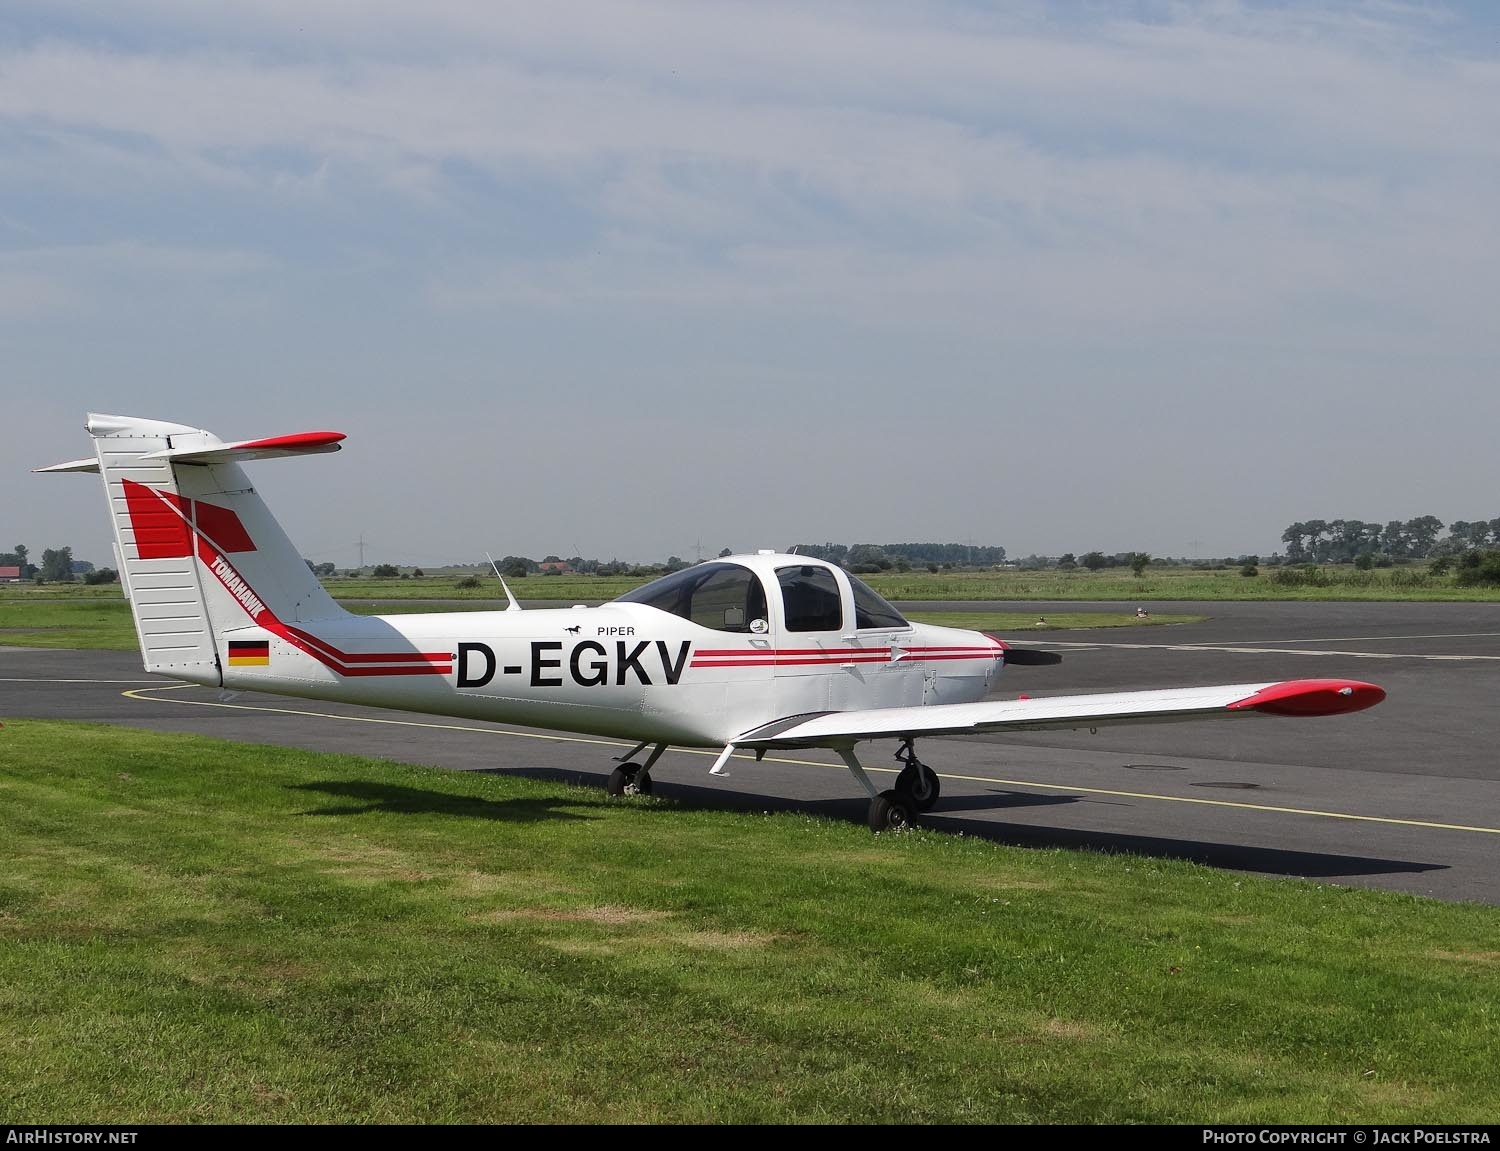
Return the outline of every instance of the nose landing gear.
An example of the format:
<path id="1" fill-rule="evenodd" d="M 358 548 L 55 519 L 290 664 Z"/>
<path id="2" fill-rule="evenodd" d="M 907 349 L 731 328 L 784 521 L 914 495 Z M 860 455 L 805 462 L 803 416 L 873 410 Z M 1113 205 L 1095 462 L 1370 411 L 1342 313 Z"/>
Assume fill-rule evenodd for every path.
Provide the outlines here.
<path id="1" fill-rule="evenodd" d="M 895 781 L 895 790 L 907 796 L 912 807 L 919 812 L 928 812 L 936 806 L 940 793 L 940 781 L 936 772 L 916 758 L 913 739 L 905 739 L 895 754 L 895 759 L 905 765 Z"/>

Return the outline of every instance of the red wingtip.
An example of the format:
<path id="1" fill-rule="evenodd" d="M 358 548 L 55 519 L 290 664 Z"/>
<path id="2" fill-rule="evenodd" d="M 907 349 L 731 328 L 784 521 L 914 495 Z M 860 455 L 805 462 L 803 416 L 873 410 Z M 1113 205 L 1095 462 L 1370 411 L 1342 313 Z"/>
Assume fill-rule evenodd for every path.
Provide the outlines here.
<path id="1" fill-rule="evenodd" d="M 1268 714 L 1291 716 L 1315 716 L 1341 714 L 1359 711 L 1376 705 L 1386 698 L 1386 692 L 1378 686 L 1358 681 L 1328 679 L 1324 680 L 1293 680 L 1271 685 L 1246 698 L 1227 705 L 1229 710 L 1253 710 Z"/>
<path id="2" fill-rule="evenodd" d="M 256 450 L 277 449 L 296 450 L 323 447 L 340 442 L 347 437 L 344 433 L 332 431 L 311 431 L 267 438 L 237 445 L 243 450 Z"/>

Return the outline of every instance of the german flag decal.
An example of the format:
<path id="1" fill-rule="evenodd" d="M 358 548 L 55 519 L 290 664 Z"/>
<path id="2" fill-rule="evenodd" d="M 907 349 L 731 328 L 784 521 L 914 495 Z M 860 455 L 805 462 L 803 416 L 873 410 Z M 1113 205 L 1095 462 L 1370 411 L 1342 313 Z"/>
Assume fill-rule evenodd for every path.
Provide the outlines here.
<path id="1" fill-rule="evenodd" d="M 264 640 L 257 641 L 229 641 L 228 662 L 230 666 L 260 666 L 269 665 L 270 661 L 269 642 Z"/>

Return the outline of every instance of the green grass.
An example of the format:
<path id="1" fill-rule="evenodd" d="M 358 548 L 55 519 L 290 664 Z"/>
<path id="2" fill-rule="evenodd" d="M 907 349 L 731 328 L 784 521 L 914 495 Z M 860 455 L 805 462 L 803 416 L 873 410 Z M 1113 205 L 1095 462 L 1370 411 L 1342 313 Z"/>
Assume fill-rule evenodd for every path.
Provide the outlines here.
<path id="1" fill-rule="evenodd" d="M 283 1122 L 1490 1122 L 1500 1106 L 1500 914 L 1491 908 L 1244 876 L 1155 859 L 1015 848 L 930 832 L 873 838 L 860 826 L 795 815 L 728 814 L 645 800 L 611 802 L 592 789 L 102 727 L 18 720 L 0 731 L 0 838 L 0 1113 L 10 1123 Z"/>
<path id="2" fill-rule="evenodd" d="M 1200 622 L 1208 618 L 1202 615 L 1151 613 L 1143 619 L 1134 613 L 1084 612 L 1048 612 L 1044 617 L 1035 612 L 1020 613 L 972 612 L 916 612 L 907 614 L 911 620 L 959 628 L 1010 633 L 1087 628 L 1145 627 Z"/>
<path id="3" fill-rule="evenodd" d="M 1235 567 L 1217 571 L 1150 566 L 1139 580 L 1123 569 L 1026 572 L 1020 570 L 881 573 L 860 576 L 889 599 L 905 601 L 958 600 L 1156 601 L 1279 600 L 1369 600 L 1494 602 L 1500 599 L 1500 587 L 1458 587 L 1454 575 L 1433 576 L 1425 563 L 1361 571 L 1348 564 L 1319 567 L 1309 582 L 1301 577 L 1302 568 L 1261 567 L 1257 576 L 1243 577 Z M 492 573 L 480 573 L 480 588 L 458 588 L 459 574 L 429 575 L 419 579 L 332 578 L 324 584 L 337 600 L 411 600 L 449 599 L 473 603 L 476 608 L 504 602 L 504 594 Z M 508 581 L 522 602 L 599 603 L 646 583 L 649 577 L 532 576 Z M 119 595 L 118 585 L 47 584 L 39 585 L 0 585 L 0 605 L 11 599 L 116 599 Z"/>
<path id="4" fill-rule="evenodd" d="M 1034 612 L 969 611 L 965 612 L 919 612 L 907 613 L 910 620 L 960 628 L 1006 632 L 1030 632 L 1063 629 L 1137 627 L 1200 622 L 1208 617 L 1201 615 L 1151 612 L 1147 618 L 1138 617 L 1133 611 L 1128 613 L 1094 611 L 1050 612 L 1043 617 Z M 395 604 L 344 604 L 347 609 L 358 614 L 398 615 L 447 610 L 479 610 L 483 605 L 441 605 L 418 602 Z M 1047 623 L 1039 626 L 1037 620 L 1044 617 Z"/>
<path id="5" fill-rule="evenodd" d="M 1247 579 L 1233 569 L 1219 572 L 1152 568 L 1139 580 L 1122 570 L 1029 573 L 1020 571 L 887 573 L 864 577 L 887 598 L 899 601 L 1114 601 L 1139 602 L 1253 600 L 1500 601 L 1500 588 L 1458 588 L 1450 576 L 1431 576 L 1424 565 L 1360 571 L 1351 566 L 1320 569 L 1313 582 L 1290 585 L 1270 567 Z M 0 586 L 0 645 L 128 650 L 135 647 L 134 633 L 118 586 L 52 585 Z M 504 606 L 498 583 L 490 576 L 479 589 L 458 589 L 455 578 L 430 576 L 419 580 L 333 579 L 326 585 L 350 610 L 364 614 L 392 614 L 437 610 L 484 610 Z M 611 599 L 645 581 L 628 577 L 534 576 L 511 582 L 518 598 L 525 602 L 596 603 Z M 1203 617 L 1152 613 L 1150 620 L 1139 620 L 1131 613 L 1053 613 L 1047 615 L 1048 629 L 1188 622 Z M 998 615 L 991 613 L 916 613 L 913 618 L 1003 631 L 1035 630 L 1036 616 L 1023 612 Z M 359 600 L 387 600 L 395 603 L 369 604 Z M 433 605 L 432 600 L 453 600 L 453 604 Z"/>
<path id="6" fill-rule="evenodd" d="M 110 650 L 135 650 L 138 643 L 128 605 L 116 586 L 108 598 L 85 593 L 72 598 L 38 590 L 43 593 L 0 591 L 0 646 L 13 646 Z"/>
<path id="7" fill-rule="evenodd" d="M 886 573 L 861 577 L 889 600 L 973 600 L 1144 601 L 1301 600 L 1500 601 L 1500 587 L 1457 588 L 1452 576 L 1430 576 L 1425 565 L 1413 565 L 1360 572 L 1351 565 L 1320 568 L 1315 582 L 1288 586 L 1275 568 L 1262 567 L 1256 577 L 1243 577 L 1236 568 L 1213 572 L 1174 568 L 1151 568 L 1138 580 L 1125 569 L 1029 572 L 1014 570 L 984 572 Z"/>
<path id="8" fill-rule="evenodd" d="M 1262 567 L 1256 577 L 1243 577 L 1236 568 L 1215 571 L 1180 568 L 1149 568 L 1139 580 L 1124 569 L 1025 572 L 1021 570 L 884 573 L 860 576 L 889 599 L 907 601 L 940 600 L 1122 600 L 1417 600 L 1500 601 L 1500 588 L 1459 588 L 1452 575 L 1432 577 L 1423 563 L 1406 566 L 1360 571 L 1349 565 L 1323 567 L 1313 582 L 1288 586 L 1276 568 Z M 407 599 L 454 598 L 503 602 L 503 593 L 492 574 L 483 576 L 480 589 L 456 589 L 456 577 L 382 580 L 337 578 L 326 582 L 331 594 L 339 598 Z M 518 599 L 589 604 L 611 599 L 647 581 L 644 577 L 531 576 L 509 581 Z"/>
<path id="9" fill-rule="evenodd" d="M 505 603 L 504 591 L 492 572 L 474 573 L 481 582 L 478 588 L 458 587 L 459 575 L 427 575 L 420 579 L 383 579 L 336 577 L 323 582 L 335 599 L 456 599 Z M 649 581 L 652 577 L 563 575 L 557 576 L 534 575 L 520 578 L 507 577 L 507 581 L 519 600 L 562 601 L 570 603 L 599 602 L 612 599 Z"/>
<path id="10" fill-rule="evenodd" d="M 47 590 L 46 594 L 9 590 L 0 592 L 0 645 L 101 650 L 136 650 L 137 641 L 128 606 L 116 587 L 106 599 L 90 592 L 71 599 Z M 983 612 L 957 613 L 915 613 L 912 618 L 949 626 L 1006 632 L 1051 630 L 1061 628 L 1130 626 L 1197 621 L 1203 616 L 1156 614 L 1143 621 L 1131 613 L 1078 612 L 1048 615 L 1046 628 L 1036 627 L 1036 614 Z M 349 603 L 344 606 L 358 614 L 401 614 L 440 611 L 482 610 L 495 606 L 493 602 L 441 603 L 419 600 L 389 605 Z"/>

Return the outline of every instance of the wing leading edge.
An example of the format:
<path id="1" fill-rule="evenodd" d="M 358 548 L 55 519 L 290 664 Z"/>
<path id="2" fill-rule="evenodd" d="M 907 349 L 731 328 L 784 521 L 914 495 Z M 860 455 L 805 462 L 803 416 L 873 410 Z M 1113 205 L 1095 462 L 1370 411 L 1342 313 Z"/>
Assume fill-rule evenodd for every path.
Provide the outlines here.
<path id="1" fill-rule="evenodd" d="M 990 701 L 976 703 L 834 712 L 784 719 L 742 734 L 733 744 L 742 748 L 844 747 L 868 739 L 969 735 L 1005 731 L 1031 731 L 1139 723 L 1156 723 L 1251 714 L 1294 716 L 1334 715 L 1364 710 L 1384 700 L 1386 692 L 1376 685 L 1353 680 L 1308 679 L 1261 683 Z"/>

